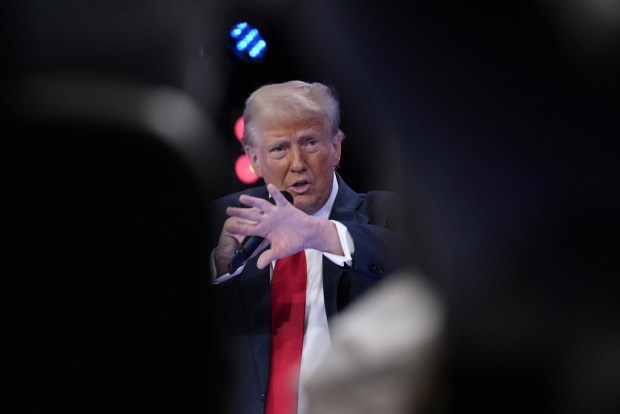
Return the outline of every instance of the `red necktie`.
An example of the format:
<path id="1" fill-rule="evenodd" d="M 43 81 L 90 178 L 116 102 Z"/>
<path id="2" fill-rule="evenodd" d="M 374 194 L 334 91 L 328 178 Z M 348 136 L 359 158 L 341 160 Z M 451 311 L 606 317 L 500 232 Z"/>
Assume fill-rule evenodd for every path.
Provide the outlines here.
<path id="1" fill-rule="evenodd" d="M 294 255 L 278 260 L 273 271 L 271 289 L 271 354 L 270 375 L 265 414 L 292 414 L 297 412 L 297 391 L 304 329 L 307 271 L 305 254 L 303 250 Z"/>

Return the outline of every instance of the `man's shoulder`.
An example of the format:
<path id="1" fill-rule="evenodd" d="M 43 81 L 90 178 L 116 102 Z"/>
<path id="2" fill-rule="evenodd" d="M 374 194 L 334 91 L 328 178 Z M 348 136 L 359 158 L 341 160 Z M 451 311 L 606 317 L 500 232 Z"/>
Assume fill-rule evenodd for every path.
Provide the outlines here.
<path id="1" fill-rule="evenodd" d="M 372 190 L 365 193 L 361 193 L 360 195 L 363 199 L 362 204 L 367 206 L 372 205 L 391 205 L 395 203 L 399 204 L 402 200 L 400 194 L 394 191 L 388 190 Z"/>
<path id="2" fill-rule="evenodd" d="M 358 210 L 365 210 L 377 208 L 381 209 L 386 207 L 400 204 L 402 202 L 401 197 L 396 191 L 380 189 L 374 190 L 370 190 L 366 192 L 358 192 L 352 189 L 341 176 L 337 174 L 339 186 L 339 192 L 337 200 L 344 203 L 351 208 Z"/>
<path id="3" fill-rule="evenodd" d="M 372 190 L 361 194 L 362 200 L 357 211 L 369 217 L 372 222 L 386 223 L 391 222 L 400 222 L 404 216 L 404 205 L 402 196 L 397 192 L 389 190 Z"/>
<path id="4" fill-rule="evenodd" d="M 397 198 L 399 197 L 399 193 L 395 191 L 389 190 L 371 190 L 366 193 L 364 193 L 364 196 L 368 198 L 383 198 L 388 199 L 393 198 Z"/>

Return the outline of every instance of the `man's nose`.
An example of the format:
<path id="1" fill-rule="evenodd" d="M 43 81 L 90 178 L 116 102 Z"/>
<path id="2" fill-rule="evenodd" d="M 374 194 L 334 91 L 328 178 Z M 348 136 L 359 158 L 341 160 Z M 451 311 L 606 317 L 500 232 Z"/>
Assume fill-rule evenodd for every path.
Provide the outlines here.
<path id="1" fill-rule="evenodd" d="M 290 157 L 290 170 L 297 171 L 304 170 L 306 166 L 305 154 L 302 148 L 297 145 L 293 145 L 289 151 Z"/>

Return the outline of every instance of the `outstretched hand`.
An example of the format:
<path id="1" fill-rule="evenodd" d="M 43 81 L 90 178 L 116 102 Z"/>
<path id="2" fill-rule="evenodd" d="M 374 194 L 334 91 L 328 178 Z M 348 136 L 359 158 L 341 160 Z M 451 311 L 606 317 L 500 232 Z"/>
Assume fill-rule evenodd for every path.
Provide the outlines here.
<path id="1" fill-rule="evenodd" d="M 241 194 L 239 201 L 250 208 L 228 207 L 227 214 L 232 218 L 227 225 L 229 232 L 243 236 L 253 235 L 266 238 L 256 251 L 257 253 L 268 244 L 271 244 L 270 248 L 261 253 L 256 264 L 261 269 L 267 266 L 274 260 L 288 256 L 306 248 L 315 247 L 316 239 L 316 233 L 320 228 L 319 219 L 311 216 L 294 207 L 273 184 L 268 184 L 267 189 L 275 202 L 275 205 L 264 199 Z"/>

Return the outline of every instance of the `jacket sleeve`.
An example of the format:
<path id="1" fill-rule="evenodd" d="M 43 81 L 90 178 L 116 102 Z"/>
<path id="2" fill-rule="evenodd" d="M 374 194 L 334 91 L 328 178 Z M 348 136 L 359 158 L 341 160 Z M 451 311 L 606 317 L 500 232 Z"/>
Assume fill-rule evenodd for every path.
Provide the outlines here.
<path id="1" fill-rule="evenodd" d="M 399 196 L 395 193 L 383 191 L 374 191 L 366 194 L 358 212 L 368 218 L 368 222 L 364 223 L 357 221 L 343 221 L 353 239 L 355 247 L 352 266 L 348 271 L 370 278 L 379 279 L 404 265 L 408 259 L 409 249 L 409 243 L 403 234 L 405 222 L 402 212 L 402 204 Z"/>

